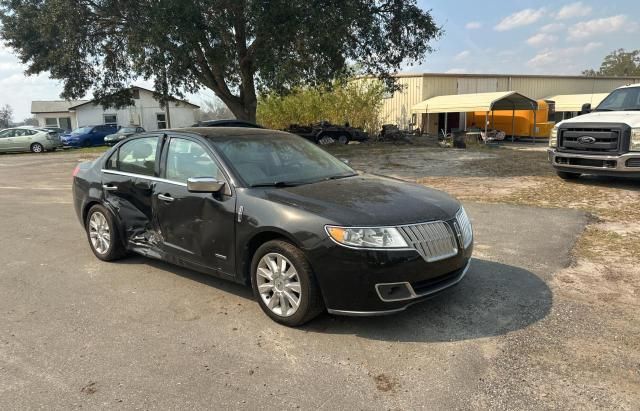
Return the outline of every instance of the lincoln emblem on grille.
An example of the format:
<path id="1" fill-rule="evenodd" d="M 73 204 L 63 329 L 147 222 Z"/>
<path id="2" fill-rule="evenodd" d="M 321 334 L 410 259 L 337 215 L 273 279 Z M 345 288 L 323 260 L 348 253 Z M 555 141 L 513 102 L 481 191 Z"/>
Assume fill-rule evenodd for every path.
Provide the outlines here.
<path id="1" fill-rule="evenodd" d="M 582 136 L 578 138 L 577 141 L 582 144 L 593 144 L 597 141 L 596 140 L 594 137 L 590 136 Z"/>

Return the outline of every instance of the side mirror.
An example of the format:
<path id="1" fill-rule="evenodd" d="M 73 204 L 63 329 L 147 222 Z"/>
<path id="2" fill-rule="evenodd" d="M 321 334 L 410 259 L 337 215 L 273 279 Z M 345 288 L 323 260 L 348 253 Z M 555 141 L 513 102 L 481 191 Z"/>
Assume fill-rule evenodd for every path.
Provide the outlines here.
<path id="1" fill-rule="evenodd" d="M 211 177 L 193 177 L 187 179 L 187 189 L 189 192 L 200 193 L 217 193 L 221 191 L 225 186 L 225 182 L 221 181 Z"/>
<path id="2" fill-rule="evenodd" d="M 591 104 L 589 103 L 584 103 L 581 108 L 580 115 L 587 114 L 591 112 Z"/>

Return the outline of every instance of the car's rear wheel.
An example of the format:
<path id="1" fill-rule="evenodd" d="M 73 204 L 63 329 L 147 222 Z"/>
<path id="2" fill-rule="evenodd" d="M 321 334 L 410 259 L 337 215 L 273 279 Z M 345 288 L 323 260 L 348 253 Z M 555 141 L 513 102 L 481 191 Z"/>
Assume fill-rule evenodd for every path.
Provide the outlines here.
<path id="1" fill-rule="evenodd" d="M 573 180 L 578 179 L 581 175 L 581 173 L 577 173 L 561 171 L 556 171 L 557 175 L 564 180 Z"/>
<path id="2" fill-rule="evenodd" d="M 252 285 L 260 306 L 265 313 L 275 321 L 290 326 L 299 326 L 314 318 L 324 310 L 323 302 L 311 268 L 302 251 L 288 242 L 279 240 L 274 240 L 264 243 L 254 254 L 251 267 L 252 279 Z"/>
<path id="3" fill-rule="evenodd" d="M 338 138 L 338 142 L 343 145 L 348 144 L 349 140 L 349 137 L 346 135 L 340 135 Z"/>
<path id="4" fill-rule="evenodd" d="M 44 147 L 39 143 L 32 143 L 30 147 L 31 152 L 36 153 L 41 153 L 44 151 Z"/>
<path id="5" fill-rule="evenodd" d="M 118 259 L 124 256 L 126 251 L 120 240 L 118 231 L 111 213 L 103 205 L 94 205 L 87 214 L 86 224 L 85 225 L 90 246 L 95 256 L 104 261 L 110 261 Z"/>

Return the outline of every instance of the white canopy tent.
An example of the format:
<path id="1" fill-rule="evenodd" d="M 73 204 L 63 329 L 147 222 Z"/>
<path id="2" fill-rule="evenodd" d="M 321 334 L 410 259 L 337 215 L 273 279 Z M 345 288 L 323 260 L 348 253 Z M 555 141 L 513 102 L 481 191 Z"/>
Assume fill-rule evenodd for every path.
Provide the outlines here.
<path id="1" fill-rule="evenodd" d="M 445 132 L 447 128 L 447 114 L 452 113 L 485 112 L 485 132 L 486 134 L 488 123 L 488 113 L 497 110 L 513 110 L 515 120 L 515 110 L 534 110 L 534 128 L 535 126 L 535 111 L 539 107 L 536 101 L 514 91 L 506 91 L 504 92 L 497 92 L 466 94 L 436 96 L 416 104 L 411 109 L 412 113 L 427 113 L 425 114 L 445 113 Z M 427 134 L 429 131 L 429 121 L 427 121 Z"/>
<path id="2" fill-rule="evenodd" d="M 599 105 L 602 100 L 610 94 L 608 93 L 596 93 L 592 94 L 580 94 L 560 95 L 550 96 L 544 100 L 550 100 L 555 102 L 555 112 L 581 112 L 583 104 L 589 103 L 593 107 Z"/>

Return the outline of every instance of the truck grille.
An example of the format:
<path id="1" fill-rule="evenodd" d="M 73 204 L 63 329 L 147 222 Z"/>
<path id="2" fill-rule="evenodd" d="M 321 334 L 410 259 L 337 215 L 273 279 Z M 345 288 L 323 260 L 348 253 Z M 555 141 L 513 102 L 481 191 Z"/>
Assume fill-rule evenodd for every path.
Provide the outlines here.
<path id="1" fill-rule="evenodd" d="M 590 128 L 570 128 L 568 129 L 562 129 L 560 138 L 561 142 L 561 147 L 568 150 L 584 152 L 600 153 L 615 153 L 619 151 L 620 133 L 621 130 Z"/>
<path id="2" fill-rule="evenodd" d="M 399 227 L 401 233 L 409 245 L 415 249 L 427 262 L 432 262 L 442 260 L 457 255 L 458 249 L 455 235 L 451 227 L 447 223 L 440 221 L 426 223 L 402 226 Z"/>

